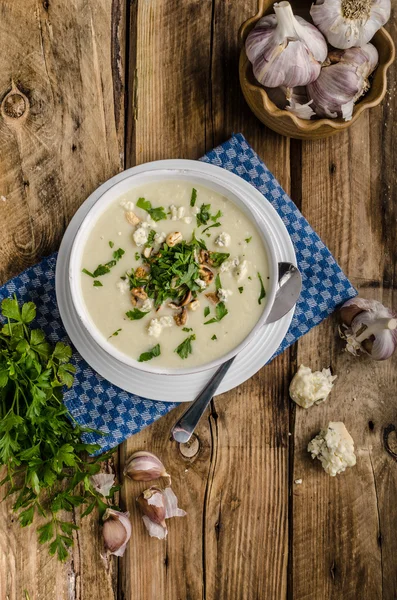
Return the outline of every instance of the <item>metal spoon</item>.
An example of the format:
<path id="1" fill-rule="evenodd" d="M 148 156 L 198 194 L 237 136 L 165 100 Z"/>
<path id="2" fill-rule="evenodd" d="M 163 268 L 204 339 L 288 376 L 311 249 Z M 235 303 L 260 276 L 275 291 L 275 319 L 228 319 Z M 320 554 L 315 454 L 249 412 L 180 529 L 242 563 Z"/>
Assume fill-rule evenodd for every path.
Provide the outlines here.
<path id="1" fill-rule="evenodd" d="M 179 443 L 186 443 L 192 435 L 201 417 L 226 374 L 236 357 L 234 356 L 219 367 L 210 380 L 205 388 L 199 394 L 171 429 L 171 437 Z M 283 317 L 296 303 L 299 297 L 302 285 L 302 280 L 300 272 L 293 264 L 286 262 L 278 263 L 279 276 L 278 277 L 278 287 L 273 306 L 267 319 L 266 323 L 272 323 Z"/>

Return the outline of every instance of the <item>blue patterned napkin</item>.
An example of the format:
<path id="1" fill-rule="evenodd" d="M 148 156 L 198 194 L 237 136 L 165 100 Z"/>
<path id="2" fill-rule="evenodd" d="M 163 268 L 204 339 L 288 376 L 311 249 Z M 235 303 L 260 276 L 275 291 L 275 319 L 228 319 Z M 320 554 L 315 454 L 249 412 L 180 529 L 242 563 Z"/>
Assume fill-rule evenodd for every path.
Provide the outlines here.
<path id="1" fill-rule="evenodd" d="M 333 312 L 336 306 L 354 296 L 356 292 L 328 250 L 271 173 L 250 146 L 241 134 L 236 134 L 228 141 L 207 154 L 201 160 L 224 168 L 237 174 L 257 188 L 271 203 L 281 217 L 292 239 L 303 280 L 303 287 L 289 331 L 275 355 L 280 353 Z M 103 431 L 106 435 L 86 435 L 87 441 L 99 443 L 104 451 L 117 445 L 174 408 L 177 404 L 149 400 L 123 391 L 102 378 L 75 351 L 72 360 L 77 369 L 74 387 L 65 393 L 65 402 L 70 412 L 81 425 Z M 55 292 L 55 273 L 56 255 L 52 255 L 0 287 L 0 300 L 15 293 L 21 301 L 34 301 L 37 306 L 37 325 L 41 327 L 54 344 L 58 341 L 70 342 L 62 325 L 57 306 Z"/>

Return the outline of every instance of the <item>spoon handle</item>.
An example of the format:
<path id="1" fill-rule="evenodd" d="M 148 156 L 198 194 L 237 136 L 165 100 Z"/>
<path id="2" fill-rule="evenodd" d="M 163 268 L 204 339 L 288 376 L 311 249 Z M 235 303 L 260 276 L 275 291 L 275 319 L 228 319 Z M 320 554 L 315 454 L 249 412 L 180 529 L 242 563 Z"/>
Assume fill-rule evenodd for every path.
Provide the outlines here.
<path id="1" fill-rule="evenodd" d="M 190 438 L 196 426 L 225 375 L 234 361 L 235 357 L 233 357 L 221 365 L 211 379 L 207 387 L 203 389 L 183 414 L 181 418 L 177 421 L 171 430 L 171 434 L 173 439 L 180 443 L 186 443 Z"/>

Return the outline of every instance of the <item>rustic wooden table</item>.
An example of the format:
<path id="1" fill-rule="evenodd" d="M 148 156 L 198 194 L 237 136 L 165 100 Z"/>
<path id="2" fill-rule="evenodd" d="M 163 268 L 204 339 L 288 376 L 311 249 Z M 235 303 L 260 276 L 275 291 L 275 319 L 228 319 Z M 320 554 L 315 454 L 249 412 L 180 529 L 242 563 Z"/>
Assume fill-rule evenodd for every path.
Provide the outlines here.
<path id="1" fill-rule="evenodd" d="M 247 108 L 239 88 L 237 69 L 239 24 L 255 12 L 257 0 L 0 0 L 0 103 L 14 85 L 28 100 L 16 103 L 11 117 L 9 105 L 0 104 L 0 280 L 4 281 L 58 248 L 64 229 L 77 208 L 98 185 L 122 169 L 151 160 L 174 157 L 195 158 L 240 130 L 262 157 L 314 227 L 362 294 L 396 307 L 397 214 L 396 161 L 396 68 L 391 71 L 388 94 L 382 105 L 368 112 L 347 132 L 327 140 L 303 143 L 279 137 L 260 124 Z M 0 506 L 0 599 L 21 600 L 26 588 L 32 600 L 199 600 L 348 599 L 391 600 L 397 597 L 397 464 L 383 446 L 384 427 L 397 422 L 396 357 L 382 364 L 342 354 L 334 317 L 329 319 L 239 388 L 216 398 L 197 431 L 197 437 L 190 448 L 181 448 L 167 439 L 170 427 L 183 406 L 123 444 L 115 458 L 116 470 L 133 450 L 147 448 L 162 456 L 173 475 L 174 487 L 189 517 L 172 522 L 166 544 L 147 536 L 135 511 L 136 484 L 126 482 L 120 500 L 132 512 L 133 532 L 128 552 L 106 571 L 101 563 L 99 529 L 94 516 L 79 531 L 71 560 L 62 566 L 37 544 L 34 528 L 21 530 L 5 501 Z M 357 450 L 357 466 L 337 478 L 329 478 L 305 451 L 309 439 L 330 420 L 343 420 L 354 437 Z M 330 365 L 340 377 L 328 403 L 308 410 L 297 410 L 288 398 L 288 383 L 300 363 L 319 368 Z M 387 27 L 396 36 L 396 18 Z"/>

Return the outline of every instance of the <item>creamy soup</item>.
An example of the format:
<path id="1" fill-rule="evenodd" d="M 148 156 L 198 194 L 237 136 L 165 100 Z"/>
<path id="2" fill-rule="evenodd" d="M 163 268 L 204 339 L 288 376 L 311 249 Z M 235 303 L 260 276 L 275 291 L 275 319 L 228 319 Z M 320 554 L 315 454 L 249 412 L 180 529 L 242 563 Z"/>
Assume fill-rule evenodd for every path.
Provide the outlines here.
<path id="1" fill-rule="evenodd" d="M 144 185 L 132 189 L 114 202 L 98 219 L 89 233 L 82 256 L 81 287 L 87 310 L 97 328 L 118 350 L 132 358 L 162 367 L 180 368 L 204 364 L 225 354 L 242 342 L 258 321 L 266 303 L 266 292 L 269 282 L 267 255 L 259 233 L 249 218 L 227 198 L 207 188 L 182 181 L 167 180 Z"/>

